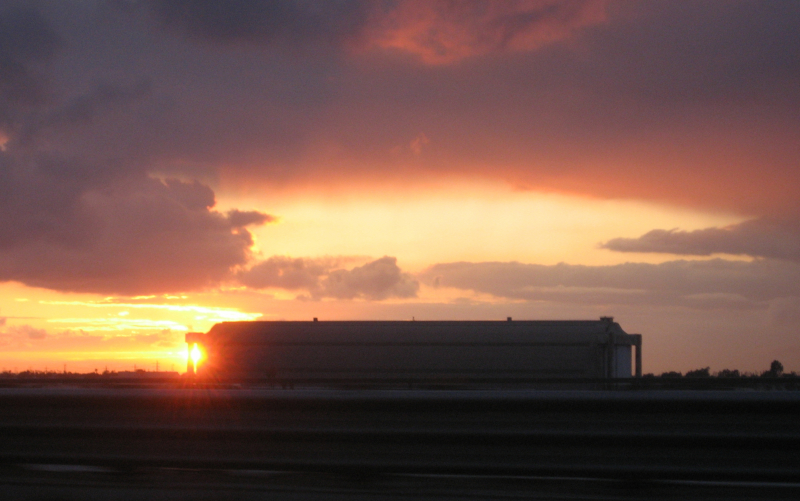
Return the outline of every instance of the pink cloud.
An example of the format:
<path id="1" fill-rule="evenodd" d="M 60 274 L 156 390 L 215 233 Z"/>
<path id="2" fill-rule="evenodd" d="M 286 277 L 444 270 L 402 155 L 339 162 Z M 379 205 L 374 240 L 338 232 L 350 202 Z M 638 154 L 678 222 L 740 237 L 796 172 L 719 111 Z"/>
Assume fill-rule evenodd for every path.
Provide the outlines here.
<path id="1" fill-rule="evenodd" d="M 450 64 L 469 57 L 504 52 L 531 51 L 544 45 L 569 38 L 582 28 L 606 22 L 606 0 L 534 0 L 482 1 L 478 0 L 456 1 L 405 0 L 400 2 L 392 9 L 374 11 L 368 31 L 368 46 L 397 50 L 415 55 L 427 64 Z"/>

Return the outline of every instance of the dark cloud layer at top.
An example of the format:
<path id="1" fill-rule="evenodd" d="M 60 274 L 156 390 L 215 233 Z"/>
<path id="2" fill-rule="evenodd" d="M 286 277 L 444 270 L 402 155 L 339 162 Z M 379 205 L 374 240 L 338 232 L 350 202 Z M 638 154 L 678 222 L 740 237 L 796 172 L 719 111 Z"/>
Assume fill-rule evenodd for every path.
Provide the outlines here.
<path id="1" fill-rule="evenodd" d="M 43 16 L 35 9 L 18 6 L 3 10 L 0 3 L 0 95 L 3 99 L 31 103 L 40 102 L 44 97 L 44 90 L 39 82 L 38 65 L 53 57 L 60 44 L 60 39 Z"/>
<path id="2" fill-rule="evenodd" d="M 177 102 L 177 120 L 183 122 L 180 102 L 209 103 L 190 113 L 195 117 L 169 144 L 159 144 L 156 153 L 162 163 L 172 156 L 226 164 L 224 175 L 290 183 L 335 178 L 345 181 L 366 174 L 384 178 L 389 171 L 402 169 L 427 176 L 458 175 L 499 177 L 523 188 L 563 190 L 600 196 L 631 197 L 736 211 L 755 215 L 800 213 L 795 193 L 800 187 L 795 161 L 800 119 L 800 5 L 790 2 L 626 2 L 401 2 L 385 3 L 219 3 L 213 16 L 204 4 L 168 3 L 154 9 L 175 9 L 177 13 L 158 22 L 213 43 L 181 46 L 182 67 L 187 73 L 204 75 Z M 430 141 L 422 154 L 397 154 L 420 133 Z M 300 59 L 293 56 L 297 46 L 319 48 Z M 291 28 L 291 35 L 274 27 L 272 16 Z M 308 32 L 315 23 L 324 23 L 321 37 Z M 221 79 L 219 73 L 234 71 L 236 82 Z M 224 120 L 218 123 L 216 107 L 227 110 Z M 230 41 L 263 48 L 255 52 Z M 332 33 L 337 43 L 321 40 Z M 328 50 L 339 50 L 339 57 L 331 58 Z"/>
<path id="3" fill-rule="evenodd" d="M 123 108 L 146 97 L 151 92 L 151 84 L 147 81 L 141 81 L 129 86 L 123 86 L 106 83 L 100 83 L 88 92 L 75 98 L 71 101 L 60 107 L 51 110 L 36 119 L 28 121 L 24 130 L 20 133 L 18 141 L 25 143 L 35 140 L 37 136 L 47 129 L 60 129 L 78 127 L 91 123 L 114 108 Z"/>
<path id="4" fill-rule="evenodd" d="M 212 0 L 151 0 L 149 4 L 156 17 L 165 27 L 183 32 L 198 39 L 221 42 L 243 42 L 263 44 L 294 44 L 307 45 L 316 43 L 339 44 L 357 35 L 365 26 L 369 2 L 358 0 L 330 0 L 322 2 L 290 1 L 272 1 L 230 0 L 223 2 Z"/>
<path id="5" fill-rule="evenodd" d="M 448 64 L 474 55 L 531 50 L 547 43 L 567 38 L 577 29 L 605 21 L 606 0 L 465 0 L 453 2 L 444 0 L 332 0 L 321 2 L 308 2 L 300 0 L 276 1 L 232 0 L 223 3 L 210 0 L 152 0 L 149 6 L 162 25 L 200 40 L 225 43 L 242 42 L 256 44 L 308 47 L 312 45 L 367 50 L 374 48 L 389 49 L 412 54 L 427 64 Z"/>
<path id="6" fill-rule="evenodd" d="M 709 228 L 692 231 L 686 231 L 655 229 L 637 238 L 615 238 L 601 245 L 602 248 L 622 252 L 649 252 L 706 256 L 717 253 L 790 260 L 800 263 L 800 222 L 796 220 L 780 220 L 768 218 L 759 218 L 723 228 Z"/>
<path id="7" fill-rule="evenodd" d="M 149 2 L 118 11 L 42 1 L 43 16 L 65 41 L 50 79 L 58 84 L 59 101 L 22 121 L 45 145 L 66 155 L 100 161 L 117 156 L 156 172 L 223 177 L 230 186 L 252 182 L 298 184 L 389 178 L 393 172 L 412 174 L 421 179 L 455 175 L 501 178 L 521 188 L 559 190 L 608 197 L 627 197 L 730 210 L 752 215 L 800 213 L 800 176 L 796 163 L 800 116 L 800 6 L 794 2 L 604 2 L 600 1 L 416 2 Z M 417 137 L 428 139 L 423 152 L 406 147 Z"/>

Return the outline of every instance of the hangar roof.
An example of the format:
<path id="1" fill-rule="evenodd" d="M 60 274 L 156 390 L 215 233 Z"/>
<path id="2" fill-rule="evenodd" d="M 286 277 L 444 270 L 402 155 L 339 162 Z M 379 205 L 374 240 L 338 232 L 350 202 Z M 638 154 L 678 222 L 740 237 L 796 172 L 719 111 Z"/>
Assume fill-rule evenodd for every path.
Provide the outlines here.
<path id="1" fill-rule="evenodd" d="M 608 342 L 609 335 L 613 333 L 614 345 L 633 345 L 633 336 L 624 332 L 618 323 L 607 317 L 600 320 L 538 321 L 320 321 L 280 321 L 224 322 L 215 325 L 204 338 L 205 342 L 224 342 L 228 344 L 347 344 L 351 343 L 366 344 L 531 344 L 556 344 L 560 345 L 602 343 Z"/>

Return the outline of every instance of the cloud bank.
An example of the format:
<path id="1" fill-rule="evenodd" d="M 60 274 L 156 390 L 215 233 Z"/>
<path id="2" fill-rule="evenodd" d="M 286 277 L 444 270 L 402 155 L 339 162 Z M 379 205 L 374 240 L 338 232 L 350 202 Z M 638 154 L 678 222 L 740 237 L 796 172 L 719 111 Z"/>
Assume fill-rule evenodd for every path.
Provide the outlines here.
<path id="1" fill-rule="evenodd" d="M 333 298 L 338 299 L 364 299 L 377 301 L 392 298 L 405 298 L 416 297 L 420 284 L 409 274 L 401 271 L 394 257 L 386 256 L 348 270 L 341 267 L 342 259 L 329 258 L 315 259 L 274 256 L 238 274 L 238 279 L 242 284 L 254 289 L 277 288 L 296 291 L 305 291 L 313 299 Z"/>
<path id="2" fill-rule="evenodd" d="M 135 172 L 114 171 L 105 167 L 71 163 L 60 159 L 19 159 L 0 152 L 0 235 L 0 281 L 14 280 L 28 285 L 63 291 L 130 295 L 203 289 L 216 285 L 231 274 L 232 268 L 246 264 L 251 256 L 252 236 L 244 227 L 271 222 L 272 216 L 252 211 L 232 211 L 226 214 L 212 209 L 215 204 L 213 190 L 198 182 L 185 182 L 174 179 L 157 180 Z"/>
<path id="3" fill-rule="evenodd" d="M 211 188 L 197 181 L 183 181 L 168 177 L 162 180 L 152 177 L 150 165 L 116 155 L 94 158 L 84 150 L 65 151 L 52 139 L 60 135 L 70 143 L 81 130 L 109 130 L 107 119 L 128 110 L 150 96 L 152 84 L 140 78 L 128 86 L 97 82 L 87 91 L 60 100 L 47 70 L 69 45 L 42 11 L 22 3 L 0 8 L 0 167 L 0 281 L 15 281 L 32 286 L 62 291 L 128 295 L 196 290 L 214 286 L 230 276 L 233 269 L 249 262 L 253 240 L 246 227 L 271 222 L 274 216 L 252 211 L 231 210 L 227 214 L 214 210 L 215 198 Z"/>
<path id="4" fill-rule="evenodd" d="M 655 306 L 676 305 L 704 309 L 726 307 L 735 309 L 761 307 L 770 301 L 787 297 L 800 297 L 800 264 L 763 260 L 748 262 L 713 259 L 700 261 L 672 261 L 659 264 L 631 263 L 608 266 L 592 266 L 561 264 L 551 266 L 510 262 L 489 262 L 479 263 L 461 262 L 436 264 L 425 271 L 420 277 L 423 282 L 435 287 L 450 287 L 489 294 L 501 298 L 531 301 L 548 301 L 602 305 L 648 305 Z"/>
<path id="5" fill-rule="evenodd" d="M 14 105 L 14 127 L 36 132 L 30 146 L 97 163 L 120 158 L 147 171 L 188 178 L 223 179 L 229 186 L 261 184 L 301 185 L 376 179 L 391 183 L 393 172 L 411 174 L 423 182 L 454 176 L 501 179 L 523 189 L 555 190 L 604 197 L 627 197 L 739 212 L 753 217 L 799 215 L 796 138 L 800 130 L 800 6 L 793 2 L 743 2 L 674 4 L 669 2 L 527 1 L 258 2 L 154 1 L 149 2 L 68 4 L 43 1 L 26 10 L 29 22 L 15 21 L 0 57 L 36 86 L 48 100 L 32 110 Z M 429 143 L 404 156 L 394 153 L 422 132 Z M 18 19 L 18 10 L 0 8 L 3 19 Z M 9 116 L 10 91 L 4 94 L 4 115 Z"/>
<path id="6" fill-rule="evenodd" d="M 788 219 L 760 218 L 722 228 L 709 228 L 692 231 L 667 230 L 659 229 L 653 230 L 637 238 L 616 238 L 602 244 L 602 248 L 620 252 L 647 252 L 705 256 L 719 253 L 788 260 L 800 263 L 800 220 Z"/>

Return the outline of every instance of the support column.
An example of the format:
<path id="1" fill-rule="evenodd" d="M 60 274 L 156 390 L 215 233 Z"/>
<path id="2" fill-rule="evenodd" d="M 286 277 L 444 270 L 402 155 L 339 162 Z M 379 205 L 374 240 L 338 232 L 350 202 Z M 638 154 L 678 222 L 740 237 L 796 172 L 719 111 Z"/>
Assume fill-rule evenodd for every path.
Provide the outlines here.
<path id="1" fill-rule="evenodd" d="M 635 377 L 640 378 L 642 377 L 642 334 L 633 334 L 634 338 L 635 354 Z"/>
<path id="2" fill-rule="evenodd" d="M 614 332 L 609 331 L 607 335 L 606 354 L 607 352 L 605 377 L 608 379 L 614 378 L 616 374 L 616 337 Z"/>

